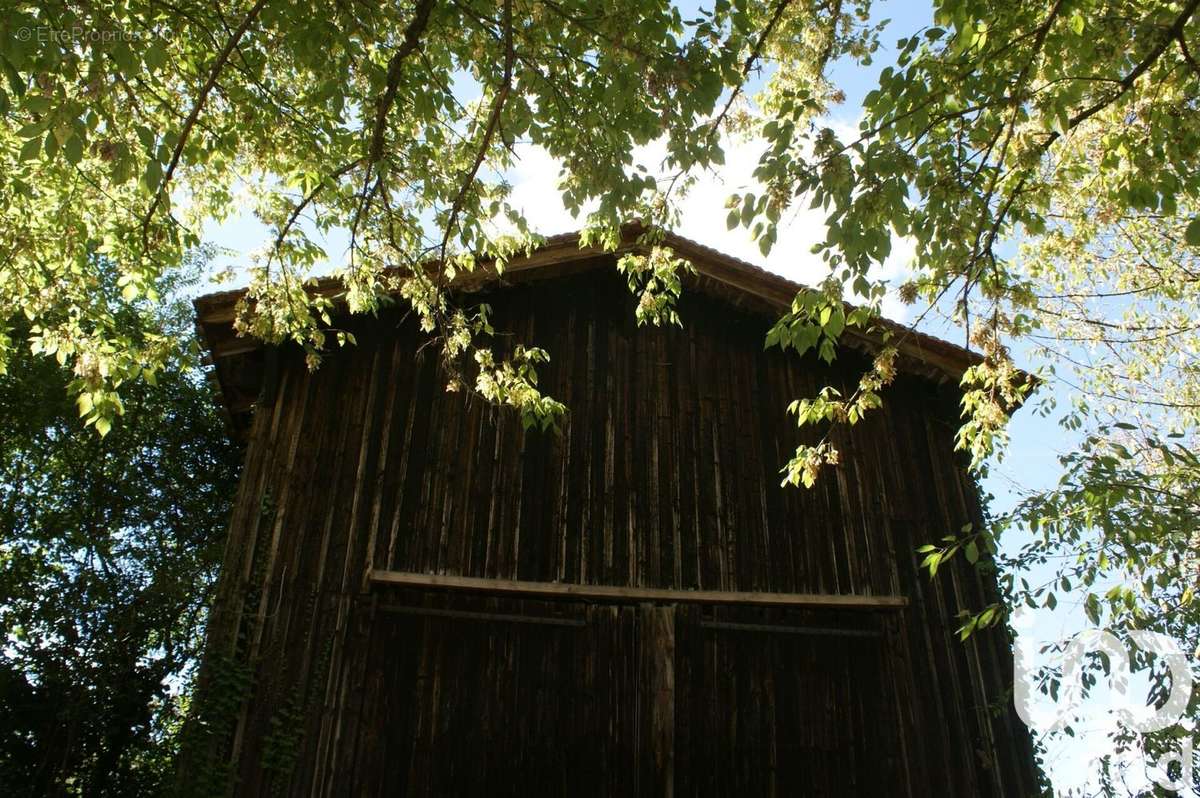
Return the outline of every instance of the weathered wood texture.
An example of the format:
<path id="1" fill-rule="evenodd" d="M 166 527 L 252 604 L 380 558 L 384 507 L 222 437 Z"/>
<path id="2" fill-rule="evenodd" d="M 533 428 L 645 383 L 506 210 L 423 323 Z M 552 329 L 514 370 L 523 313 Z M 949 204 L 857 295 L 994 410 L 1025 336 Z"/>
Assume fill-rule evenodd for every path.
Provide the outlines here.
<path id="1" fill-rule="evenodd" d="M 849 389 L 863 366 L 862 356 L 847 350 L 832 367 L 762 348 L 769 318 L 693 292 L 680 301 L 683 328 L 637 328 L 630 295 L 609 263 L 598 269 L 489 292 L 496 328 L 549 350 L 554 361 L 540 371 L 541 385 L 570 408 L 560 435 L 523 431 L 517 417 L 446 390 L 434 358 L 412 323 L 396 314 L 346 322 L 359 341 L 310 374 L 298 353 L 284 351 L 256 416 L 212 625 L 212 650 L 248 663 L 255 679 L 228 745 L 240 795 L 772 795 L 1021 796 L 1034 794 L 1030 739 L 1012 710 L 1009 643 L 999 631 L 956 641 L 957 611 L 993 600 L 994 586 L 975 570 L 954 563 L 932 582 L 918 572 L 916 548 L 979 518 L 976 493 L 953 449 L 957 396 L 921 378 L 903 377 L 887 390 L 885 407 L 837 439 L 844 461 L 809 490 L 779 487 L 779 471 L 801 434 L 783 408 L 829 383 Z M 877 611 L 621 604 L 442 593 L 371 584 L 372 569 L 605 586 L 906 597 L 908 606 Z"/>

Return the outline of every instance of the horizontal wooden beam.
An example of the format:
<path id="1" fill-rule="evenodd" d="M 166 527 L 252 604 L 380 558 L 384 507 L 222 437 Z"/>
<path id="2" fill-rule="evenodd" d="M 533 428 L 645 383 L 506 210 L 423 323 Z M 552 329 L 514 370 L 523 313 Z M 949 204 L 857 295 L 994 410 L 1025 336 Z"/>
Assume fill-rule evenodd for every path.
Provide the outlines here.
<path id="1" fill-rule="evenodd" d="M 525 598 L 557 599 L 625 603 L 645 602 L 720 605 L 747 605 L 818 609 L 873 610 L 893 610 L 907 607 L 908 599 L 901 596 L 877 596 L 853 594 L 811 594 L 644 588 L 492 579 L 381 570 L 371 572 L 372 584 L 383 586 L 466 592 Z"/>

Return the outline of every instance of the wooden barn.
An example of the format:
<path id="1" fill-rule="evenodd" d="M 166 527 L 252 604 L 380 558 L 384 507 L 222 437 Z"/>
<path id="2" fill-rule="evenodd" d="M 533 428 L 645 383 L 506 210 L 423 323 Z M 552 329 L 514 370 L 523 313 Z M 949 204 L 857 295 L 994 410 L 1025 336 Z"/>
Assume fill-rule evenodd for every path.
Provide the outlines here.
<path id="1" fill-rule="evenodd" d="M 339 320 L 358 340 L 309 372 L 298 349 L 266 348 L 231 331 L 236 292 L 197 300 L 198 321 L 234 431 L 246 441 L 246 459 L 213 614 L 204 680 L 209 759 L 193 761 L 195 779 L 221 769 L 237 795 L 562 796 L 1027 796 L 1037 794 L 1031 739 L 1012 708 L 1009 640 L 995 629 L 959 643 L 957 613 L 995 599 L 995 580 L 958 561 L 930 581 L 915 550 L 981 518 L 977 491 L 952 443 L 958 423 L 958 379 L 974 355 L 923 334 L 906 337 L 884 408 L 836 439 L 843 459 L 810 489 L 780 487 L 780 469 L 804 435 L 784 408 L 827 384 L 853 386 L 878 342 L 850 332 L 834 364 L 763 347 L 765 333 L 798 286 L 677 236 L 667 241 L 698 267 L 678 304 L 683 327 L 639 327 L 615 255 L 579 248 L 577 237 L 564 235 L 494 278 L 461 285 L 463 302 L 488 301 L 496 328 L 551 352 L 539 385 L 569 408 L 559 433 L 523 430 L 519 417 L 445 388 L 435 354 L 410 318 L 398 311 Z"/>

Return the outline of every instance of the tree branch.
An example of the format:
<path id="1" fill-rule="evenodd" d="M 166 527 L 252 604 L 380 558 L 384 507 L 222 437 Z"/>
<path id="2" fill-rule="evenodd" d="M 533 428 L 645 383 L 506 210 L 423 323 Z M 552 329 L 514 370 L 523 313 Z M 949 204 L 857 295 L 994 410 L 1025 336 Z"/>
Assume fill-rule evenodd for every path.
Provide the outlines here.
<path id="1" fill-rule="evenodd" d="M 1175 35 L 1183 56 L 1185 60 L 1196 74 L 1200 77 L 1200 65 L 1190 52 L 1183 35 L 1182 28 Z"/>
<path id="2" fill-rule="evenodd" d="M 400 45 L 389 60 L 385 81 L 385 87 L 376 104 L 376 113 L 368 146 L 360 200 L 351 224 L 350 255 L 353 263 L 357 229 L 374 196 L 382 187 L 381 178 L 372 183 L 373 166 L 383 158 L 387 126 L 387 116 L 393 106 L 398 89 L 403 64 L 407 57 L 419 49 L 421 38 L 427 28 L 436 0 L 418 0 L 413 17 L 405 29 Z"/>
<path id="3" fill-rule="evenodd" d="M 148 232 L 153 216 L 169 187 L 187 141 L 222 70 L 241 39 L 266 4 L 268 0 L 257 0 L 238 27 L 232 34 L 210 68 L 208 77 L 201 89 L 183 125 L 169 164 L 156 191 L 149 208 L 142 221 L 143 248 L 148 250 Z"/>
<path id="4" fill-rule="evenodd" d="M 718 130 L 744 88 L 745 80 L 761 56 L 767 40 L 774 30 L 791 0 L 781 0 L 777 4 L 772 16 L 743 65 L 743 81 L 733 91 L 730 97 L 713 123 L 713 128 Z M 838 14 L 835 14 L 834 23 L 835 28 Z M 836 29 L 832 35 L 836 37 Z"/>
<path id="5" fill-rule="evenodd" d="M 402 67 L 404 60 L 419 47 L 421 38 L 426 28 L 436 0 L 419 0 L 414 10 L 414 15 L 405 29 L 402 42 L 389 61 L 387 69 L 385 88 L 376 105 L 376 113 L 367 158 L 369 166 L 381 160 L 387 124 L 386 119 L 397 94 Z"/>
<path id="6" fill-rule="evenodd" d="M 318 183 L 294 208 L 285 223 L 281 228 L 271 252 L 272 257 L 278 253 L 288 233 L 305 208 L 311 203 L 327 184 L 335 182 L 341 177 L 362 163 L 362 159 L 357 159 L 340 167 Z"/>
<path id="7" fill-rule="evenodd" d="M 1051 146 L 1065 134 L 1110 105 L 1126 93 L 1133 85 L 1162 55 L 1174 40 L 1182 37 L 1183 29 L 1200 5 L 1200 0 L 1191 0 L 1164 33 L 1157 43 L 1135 67 L 1118 82 L 1118 89 L 1071 117 L 1062 131 L 1053 131 L 1039 146 L 1041 153 L 1047 152 Z M 971 260 L 976 260 L 984 252 L 989 252 L 997 239 L 1000 228 L 1018 195 L 1024 191 L 1030 174 L 1026 172 L 1008 195 L 988 231 L 987 245 L 982 250 L 976 249 Z"/>
<path id="8" fill-rule="evenodd" d="M 1068 122 L 1065 130 L 1071 130 L 1114 102 L 1130 89 L 1136 80 L 1150 68 L 1161 56 L 1172 42 L 1177 39 L 1182 40 L 1183 29 L 1200 5 L 1200 0 L 1191 0 L 1160 39 L 1154 48 L 1119 82 L 1118 87 L 1114 92 L 1075 115 Z M 1062 135 L 1056 130 L 1048 139 L 1044 146 L 1043 151 Z"/>
<path id="9" fill-rule="evenodd" d="M 452 204 L 440 247 L 440 257 L 443 265 L 446 257 L 447 247 L 466 197 L 491 146 L 492 141 L 498 128 L 503 107 L 511 90 L 515 52 L 512 37 L 512 17 L 511 0 L 504 0 L 504 36 L 505 56 L 502 81 L 494 100 L 487 124 L 473 163 Z"/>

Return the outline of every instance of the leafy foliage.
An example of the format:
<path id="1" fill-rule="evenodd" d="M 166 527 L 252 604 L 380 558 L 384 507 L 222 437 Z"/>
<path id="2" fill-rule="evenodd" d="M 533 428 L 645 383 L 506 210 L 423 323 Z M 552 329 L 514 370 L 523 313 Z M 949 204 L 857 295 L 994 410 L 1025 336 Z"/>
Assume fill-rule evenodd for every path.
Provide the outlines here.
<path id="1" fill-rule="evenodd" d="M 825 240 L 818 246 L 836 281 L 869 302 L 877 286 L 868 271 L 891 253 L 892 233 L 913 239 L 915 280 L 902 294 L 935 303 L 954 298 L 953 313 L 988 359 L 970 375 L 972 403 L 961 443 L 979 464 L 1001 441 L 1003 409 L 1028 391 L 1001 341 L 1027 333 L 1041 309 L 1022 259 L 1005 258 L 1002 246 L 1017 233 L 1034 241 L 1056 229 L 1074 241 L 1074 224 L 1085 222 L 1077 190 L 1086 183 L 1085 197 L 1108 208 L 1104 221 L 1139 213 L 1155 215 L 1163 229 L 1183 229 L 1192 215 L 1186 209 L 1200 190 L 1196 158 L 1200 143 L 1194 117 L 1200 74 L 1188 48 L 1197 28 L 1195 2 L 1097 2 L 1069 3 L 936 2 L 936 26 L 900 40 L 896 67 L 883 69 L 878 88 L 868 94 L 857 138 L 842 142 L 831 128 L 795 123 L 810 111 L 768 97 L 765 104 L 779 110 L 761 130 L 770 144 L 756 171 L 769 190 L 759 199 L 748 197 L 738 221 L 770 241 L 784 210 L 801 199 L 828 211 Z M 1079 269 L 1086 263 L 1086 243 L 1073 255 Z"/>
<path id="2" fill-rule="evenodd" d="M 653 244 L 648 255 L 630 253 L 621 257 L 617 264 L 618 271 L 626 275 L 630 291 L 638 298 L 635 314 L 638 325 L 648 323 L 659 325 L 666 323 L 682 325 L 674 304 L 682 292 L 681 273 L 695 273 L 695 268 L 690 262 L 678 257 L 667 247 L 659 246 L 654 233 L 658 231 L 642 235 L 643 243 Z"/>
<path id="3" fill-rule="evenodd" d="M 123 389 L 124 417 L 103 439 L 84 427 L 66 390 L 70 376 L 53 360 L 15 349 L 8 374 L 0 377 L 0 618 L 5 640 L 0 663 L 0 791 L 10 795 L 147 795 L 160 793 L 170 777 L 177 730 L 187 706 L 186 684 L 198 650 L 208 589 L 214 578 L 237 469 L 238 453 L 228 442 L 203 378 L 183 351 L 170 354 L 154 384 L 142 380 Z M 147 317 L 120 306 L 116 270 L 97 262 L 91 272 L 113 306 L 113 329 L 135 341 L 148 332 L 184 341 L 191 310 L 183 303 Z"/>
<path id="4" fill-rule="evenodd" d="M 199 242 L 204 224 L 250 209 L 274 232 L 250 266 L 250 287 L 236 324 L 241 331 L 274 342 L 293 340 L 306 348 L 314 365 L 329 341 L 329 299 L 305 291 L 308 271 L 327 259 L 322 237 L 337 230 L 349 237 L 345 257 L 334 262 L 352 312 L 371 312 L 391 294 L 403 297 L 440 341 L 453 384 L 474 387 L 479 361 L 445 287 L 486 257 L 495 269 L 537 241 L 509 204 L 505 176 L 519 142 L 536 144 L 564 163 L 560 189 L 569 209 L 595 203 L 587 225 L 597 240 L 612 245 L 619 223 L 633 216 L 664 224 L 691 171 L 723 162 L 719 133 L 733 103 L 712 119 L 724 90 L 736 97 L 751 70 L 788 40 L 803 48 L 790 58 L 816 76 L 824 63 L 850 46 L 862 47 L 863 34 L 848 10 L 809 0 L 722 0 L 688 21 L 672 3 L 619 0 L 598 7 L 584 0 L 418 1 L 378 6 L 256 1 L 229 13 L 209 3 L 18 4 L 0 30 L 0 61 L 8 81 L 0 90 L 0 172 L 6 175 L 7 212 L 0 228 L 2 302 L 30 320 L 32 344 L 71 367 L 83 381 L 72 389 L 89 397 L 86 415 L 103 433 L 121 409 L 116 384 L 161 367 L 167 351 L 155 340 L 127 341 L 93 301 L 89 259 L 101 253 L 118 265 L 125 299 L 152 294 L 155 280 Z M 674 176 L 665 187 L 634 156 L 637 146 L 663 140 Z M 523 413 L 558 412 L 529 384 L 503 395 Z M 532 376 L 516 363 L 485 376 L 487 384 Z M 0 365 L 12 355 L 12 329 L 0 337 Z"/>

